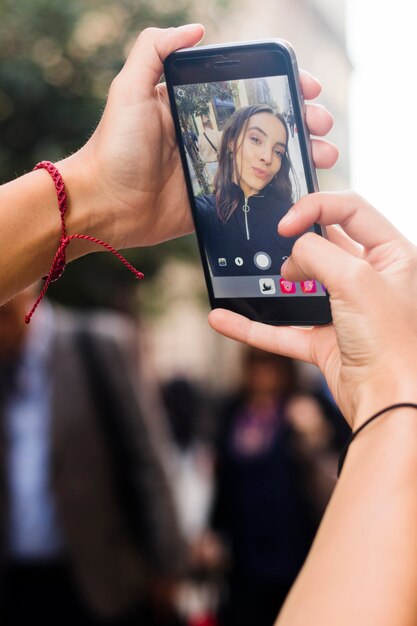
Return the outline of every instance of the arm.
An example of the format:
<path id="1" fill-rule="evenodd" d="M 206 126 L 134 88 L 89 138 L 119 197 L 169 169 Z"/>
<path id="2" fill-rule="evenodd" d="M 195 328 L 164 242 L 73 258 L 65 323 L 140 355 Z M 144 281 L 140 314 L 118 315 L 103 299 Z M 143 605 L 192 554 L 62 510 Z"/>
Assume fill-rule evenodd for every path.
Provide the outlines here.
<path id="1" fill-rule="evenodd" d="M 123 69 L 112 83 L 106 108 L 98 127 L 86 145 L 73 155 L 56 164 L 64 179 L 68 196 L 67 232 L 88 234 L 107 240 L 116 247 L 145 245 L 190 232 L 192 228 L 181 170 L 180 160 L 177 152 L 167 98 L 163 85 L 156 86 L 162 73 L 162 59 L 178 47 L 194 45 L 203 36 L 203 27 L 197 26 L 166 30 L 146 29 L 138 39 Z M 49 174 L 38 170 L 0 187 L 0 304 L 42 276 L 47 274 L 58 245 L 60 234 L 60 225 L 55 188 Z M 68 261 L 93 250 L 86 242 L 73 241 L 67 251 Z M 177 216 L 169 222 L 169 207 L 164 207 L 164 201 L 170 194 L 173 210 L 178 209 Z M 160 205 L 169 225 L 162 219 L 160 224 L 152 208 Z M 154 159 L 150 158 L 149 147 L 159 143 L 161 151 L 154 151 Z M 134 93 L 131 88 L 132 84 L 138 85 Z"/>
<path id="2" fill-rule="evenodd" d="M 283 268 L 284 277 L 292 281 L 315 277 L 327 286 L 331 297 L 333 325 L 309 330 L 266 327 L 220 310 L 211 313 L 211 323 L 218 330 L 236 339 L 317 364 L 325 375 L 331 390 L 350 426 L 355 429 L 379 409 L 397 402 L 417 402 L 415 379 L 415 356 L 417 348 L 417 284 L 416 280 L 417 250 L 395 228 L 359 196 L 344 194 L 316 194 L 303 198 L 280 224 L 280 233 L 291 236 L 299 233 L 316 221 L 329 227 L 329 241 L 309 232 L 296 242 L 292 255 Z M 341 475 L 307 560 L 276 622 L 280 626 L 304 625 L 307 615 L 309 626 L 388 625 L 414 626 L 417 607 L 415 592 L 417 581 L 417 533 L 415 519 L 417 512 L 417 409 L 401 409 L 387 413 L 365 428 L 351 446 Z M 343 228 L 330 226 L 338 222 Z"/>
<path id="3" fill-rule="evenodd" d="M 90 139 L 79 151 L 57 164 L 65 182 L 69 201 L 67 224 L 69 234 L 80 233 L 104 239 L 117 248 L 151 245 L 192 232 L 193 226 L 165 85 L 159 83 L 163 70 L 162 59 L 178 48 L 195 45 L 202 37 L 204 31 L 202 25 L 189 25 L 178 28 L 162 29 L 150 28 L 142 32 L 134 46 L 122 70 L 112 83 L 107 104 L 100 123 Z M 48 272 L 59 242 L 60 228 L 55 189 L 47 171 L 36 171 L 0 187 L 0 304 Z M 325 135 L 332 126 L 331 116 L 320 106 L 308 105 L 307 118 L 312 134 Z M 331 167 L 337 158 L 337 149 L 324 141 L 314 140 L 314 155 L 317 167 Z M 320 92 L 320 84 L 305 72 L 302 76 L 305 99 L 315 98 Z M 68 248 L 68 261 L 93 250 L 90 244 L 73 240 Z"/>
<path id="4" fill-rule="evenodd" d="M 0 304 L 48 273 L 53 258 L 58 247 L 61 230 L 55 187 L 49 174 L 42 170 L 27 174 L 0 187 Z M 86 233 L 98 236 L 109 237 L 112 231 L 112 217 L 108 210 L 99 210 L 98 197 L 90 193 L 90 186 L 82 158 L 75 155 L 57 164 L 66 184 L 70 209 L 66 222 L 69 233 Z M 92 251 L 92 246 L 85 242 L 73 241 L 68 249 L 67 255 L 70 260 Z"/>
<path id="5" fill-rule="evenodd" d="M 417 568 L 416 564 L 417 544 L 416 518 L 417 514 L 417 410 L 399 409 L 382 417 L 361 434 L 349 451 L 345 466 L 336 487 L 307 560 L 296 581 L 276 622 L 277 626 L 305 626 L 307 615 L 309 626 L 391 626 L 395 624 L 403 626 L 415 626 L 417 610 Z"/>

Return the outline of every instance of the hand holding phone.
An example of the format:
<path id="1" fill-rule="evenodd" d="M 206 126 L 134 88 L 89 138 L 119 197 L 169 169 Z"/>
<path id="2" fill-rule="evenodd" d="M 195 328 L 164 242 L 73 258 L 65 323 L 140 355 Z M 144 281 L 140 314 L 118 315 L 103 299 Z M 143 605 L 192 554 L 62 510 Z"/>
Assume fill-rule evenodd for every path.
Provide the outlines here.
<path id="1" fill-rule="evenodd" d="M 252 319 L 275 324 L 327 324 L 330 320 L 330 310 L 326 290 L 311 280 L 308 287 L 282 280 L 281 267 L 291 253 L 296 238 L 287 238 L 278 234 L 278 223 L 298 198 L 318 189 L 309 140 L 299 76 L 293 51 L 286 42 L 274 41 L 205 47 L 179 51 L 169 56 L 165 63 L 165 73 L 206 280 L 212 308 L 222 307 L 244 314 Z M 320 226 L 314 225 L 311 230 L 321 234 Z"/>

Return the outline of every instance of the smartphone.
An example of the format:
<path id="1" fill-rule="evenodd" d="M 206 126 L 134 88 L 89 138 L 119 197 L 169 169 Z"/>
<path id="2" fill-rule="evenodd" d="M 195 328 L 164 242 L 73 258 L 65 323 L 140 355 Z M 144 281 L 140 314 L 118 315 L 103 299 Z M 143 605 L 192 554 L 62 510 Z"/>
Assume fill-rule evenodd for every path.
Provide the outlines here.
<path id="1" fill-rule="evenodd" d="M 254 320 L 277 325 L 319 325 L 331 323 L 331 316 L 328 295 L 324 286 L 315 280 L 293 283 L 285 280 L 280 273 L 281 265 L 290 254 L 296 238 L 284 238 L 276 231 L 279 221 L 299 197 L 318 190 L 317 178 L 313 163 L 296 58 L 291 46 L 282 39 L 182 49 L 172 54 L 165 61 L 164 72 L 198 240 L 211 306 L 229 309 Z M 318 224 L 312 230 L 321 235 L 325 234 Z"/>

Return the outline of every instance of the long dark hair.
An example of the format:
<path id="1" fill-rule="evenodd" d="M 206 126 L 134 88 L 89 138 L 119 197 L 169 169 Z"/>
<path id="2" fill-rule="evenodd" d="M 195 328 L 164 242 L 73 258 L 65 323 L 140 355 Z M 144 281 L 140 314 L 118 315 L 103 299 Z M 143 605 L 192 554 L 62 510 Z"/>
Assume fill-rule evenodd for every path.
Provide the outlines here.
<path id="1" fill-rule="evenodd" d="M 233 192 L 232 183 L 235 172 L 239 180 L 239 176 L 236 166 L 235 155 L 239 147 L 237 143 L 242 130 L 245 132 L 250 118 L 254 115 L 260 113 L 268 113 L 275 116 L 284 126 L 286 133 L 286 147 L 279 172 L 269 184 L 274 187 L 282 200 L 292 204 L 292 185 L 289 175 L 292 166 L 288 155 L 287 148 L 289 134 L 285 118 L 279 112 L 274 112 L 271 107 L 263 105 L 251 105 L 240 109 L 232 115 L 223 132 L 222 139 L 218 155 L 218 168 L 214 180 L 214 190 L 216 201 L 217 213 L 221 222 L 226 222 L 231 216 L 238 206 L 238 200 Z M 232 152 L 229 147 L 233 146 Z"/>

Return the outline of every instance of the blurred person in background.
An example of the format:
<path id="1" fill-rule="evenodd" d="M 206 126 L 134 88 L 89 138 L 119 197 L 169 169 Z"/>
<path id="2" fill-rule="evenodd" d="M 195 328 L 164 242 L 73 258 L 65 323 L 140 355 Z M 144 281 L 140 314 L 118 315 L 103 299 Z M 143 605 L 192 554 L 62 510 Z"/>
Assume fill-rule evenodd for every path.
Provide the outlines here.
<path id="1" fill-rule="evenodd" d="M 287 114 L 286 119 L 288 125 L 290 129 L 291 135 L 293 137 L 294 137 L 295 127 L 295 118 L 294 113 L 292 109 L 290 109 Z"/>
<path id="2" fill-rule="evenodd" d="M 230 566 L 228 589 L 220 615 L 221 626 L 271 626 L 307 554 L 322 512 L 325 505 L 322 491 L 319 500 L 306 482 L 304 452 L 318 446 L 331 447 L 332 431 L 317 400 L 311 395 L 294 396 L 299 384 L 296 362 L 286 357 L 266 353 L 251 348 L 244 355 L 242 387 L 222 412 L 223 431 L 220 436 L 216 480 L 216 492 L 213 509 L 213 528 L 229 550 Z M 330 471 L 327 485 L 331 485 L 337 468 L 325 466 L 323 472 Z M 304 411 L 308 425 L 302 424 Z"/>
<path id="3" fill-rule="evenodd" d="M 187 626 L 214 626 L 218 597 L 217 565 L 220 561 L 219 543 L 208 530 L 210 509 L 212 504 L 214 460 L 213 438 L 215 427 L 210 409 L 210 398 L 202 392 L 197 384 L 185 377 L 178 377 L 163 383 L 162 394 L 166 410 L 172 443 L 172 470 L 170 476 L 182 532 L 187 541 L 189 549 L 189 569 L 187 579 L 181 584 L 177 598 L 177 606 Z"/>
<path id="4" fill-rule="evenodd" d="M 335 409 L 326 405 L 325 399 L 318 395 L 305 391 L 295 393 L 289 398 L 286 409 L 286 418 L 290 430 L 288 444 L 290 452 L 297 461 L 297 468 L 300 487 L 304 489 L 306 498 L 310 505 L 310 511 L 317 526 L 327 505 L 336 482 L 338 455 L 341 445 L 339 441 L 337 428 L 335 424 L 340 417 Z"/>
<path id="5" fill-rule="evenodd" d="M 178 377 L 163 383 L 162 388 L 162 396 L 167 413 L 169 431 L 173 445 L 174 467 L 172 486 L 177 504 L 180 523 L 183 533 L 191 543 L 197 539 L 206 526 L 212 498 L 213 458 L 212 443 L 209 439 L 209 433 L 206 425 L 207 419 L 205 415 L 208 411 L 208 399 L 205 399 L 196 384 L 184 377 Z"/>
<path id="6" fill-rule="evenodd" d="M 167 602 L 184 560 L 184 550 L 167 482 L 148 420 L 159 418 L 150 405 L 143 409 L 136 349 L 137 344 L 136 327 L 120 314 L 106 313 L 82 314 L 54 308 L 44 301 L 30 327 L 24 323 L 24 315 L 33 298 L 33 289 L 27 289 L 0 309 L 0 623 L 9 626 L 22 626 L 34 619 L 43 624 L 82 625 L 175 624 Z M 157 617 L 151 606 L 154 597 L 159 603 Z"/>
<path id="7" fill-rule="evenodd" d="M 212 184 L 218 167 L 218 155 L 222 136 L 222 132 L 213 129 L 211 119 L 206 116 L 202 118 L 203 128 L 203 133 L 199 135 L 198 141 L 199 153 L 201 158 L 205 164 L 209 176 Z"/>

